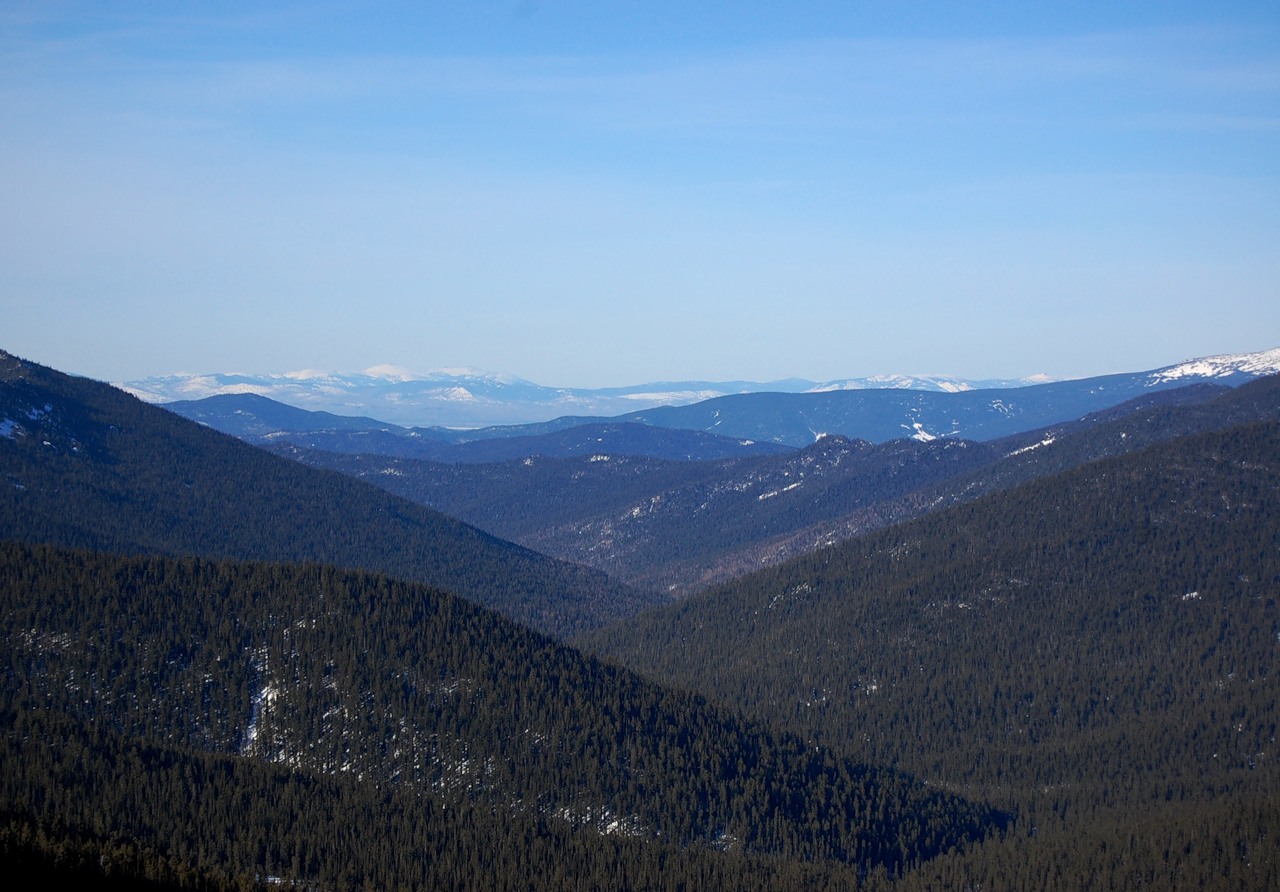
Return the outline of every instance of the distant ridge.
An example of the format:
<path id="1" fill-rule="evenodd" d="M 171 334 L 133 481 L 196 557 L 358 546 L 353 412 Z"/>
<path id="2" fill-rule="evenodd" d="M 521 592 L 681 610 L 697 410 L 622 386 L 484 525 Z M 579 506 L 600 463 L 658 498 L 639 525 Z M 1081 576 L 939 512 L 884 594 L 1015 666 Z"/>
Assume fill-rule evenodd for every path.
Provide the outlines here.
<path id="1" fill-rule="evenodd" d="M 752 394 L 818 394 L 840 392 L 864 392 L 954 395 L 986 391 L 1010 391 L 1053 384 L 1076 385 L 1118 376 L 1056 381 L 1039 374 L 1015 379 L 973 379 L 945 376 L 883 375 L 818 382 L 796 378 L 768 382 L 730 381 L 676 381 L 601 388 L 562 388 L 543 386 L 517 377 L 464 369 L 449 369 L 417 374 L 393 366 L 379 366 L 355 373 L 304 371 L 273 375 L 222 373 L 155 376 L 117 385 L 152 404 L 200 400 L 214 396 L 234 394 L 263 396 L 298 408 L 344 416 L 368 416 L 399 427 L 468 429 L 546 423 L 569 417 L 580 423 L 629 416 L 660 407 L 687 406 L 718 398 Z M 1191 359 L 1155 370 L 1133 373 L 1124 377 L 1142 376 L 1150 387 L 1201 381 L 1237 384 L 1249 378 L 1280 372 L 1280 348 L 1254 353 L 1228 354 Z M 827 431 L 855 436 L 867 436 L 846 431 Z M 934 436 L 948 431 L 929 429 Z"/>
<path id="2" fill-rule="evenodd" d="M 1147 391 L 1137 398 L 1080 419 L 985 442 L 948 438 L 926 441 L 899 439 L 879 444 L 833 436 L 778 455 L 696 462 L 676 462 L 629 456 L 543 457 L 489 464 L 423 461 L 393 456 L 282 448 L 280 452 L 312 465 L 346 472 L 535 550 L 592 566 L 632 585 L 679 595 L 869 531 L 1107 456 L 1125 453 L 1169 438 L 1253 421 L 1280 420 L 1280 377 L 1259 378 L 1236 387 L 1203 383 Z M 517 440 L 496 439 L 470 445 L 511 444 Z"/>
<path id="3" fill-rule="evenodd" d="M 1271 350 L 1241 354 L 1227 354 L 1191 360 L 1151 372 L 1152 384 L 1174 381 L 1201 380 L 1215 380 L 1238 383 L 1240 379 L 1264 376 L 1280 372 L 1280 347 Z"/>
<path id="4" fill-rule="evenodd" d="M 154 376 L 116 385 L 145 401 L 155 403 L 198 400 L 224 395 L 257 395 L 305 409 L 345 415 L 370 415 L 401 426 L 473 428 L 546 422 L 565 416 L 608 417 L 664 405 L 685 405 L 727 395 L 750 393 L 793 393 L 884 389 L 950 393 L 982 389 L 1005 389 L 1047 382 L 1044 376 L 1016 379 L 971 380 L 951 377 L 887 375 L 819 382 L 796 378 L 766 382 L 736 381 L 697 381 L 653 382 L 621 387 L 589 388 L 561 388 L 539 385 L 520 378 L 465 369 L 438 370 L 419 375 L 384 366 L 353 373 L 294 372 L 277 375 L 225 373 Z"/>

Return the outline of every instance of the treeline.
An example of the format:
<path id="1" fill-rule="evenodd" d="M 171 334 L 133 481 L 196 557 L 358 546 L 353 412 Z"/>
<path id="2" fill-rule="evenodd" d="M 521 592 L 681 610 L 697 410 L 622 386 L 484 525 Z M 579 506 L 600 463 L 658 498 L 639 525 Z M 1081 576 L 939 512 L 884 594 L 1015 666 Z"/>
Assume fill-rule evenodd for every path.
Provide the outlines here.
<path id="1" fill-rule="evenodd" d="M 1274 887 L 1277 867 L 1260 843 L 1273 839 L 1280 774 L 1276 754 L 1280 683 L 1274 668 L 1280 623 L 1280 424 L 1262 423 L 1171 441 L 1134 454 L 1097 462 L 815 553 L 624 624 L 588 641 L 602 652 L 668 683 L 684 685 L 861 760 L 898 766 L 940 786 L 995 802 L 1018 816 L 1010 841 L 983 844 L 982 853 L 942 861 L 993 881 L 1015 851 L 1027 871 L 1043 868 L 1067 886 L 1117 855 L 1108 829 L 1133 853 L 1114 870 L 1165 879 L 1173 862 L 1194 877 L 1210 872 L 1219 887 Z M 1131 844 L 1124 828 L 1144 827 Z"/>

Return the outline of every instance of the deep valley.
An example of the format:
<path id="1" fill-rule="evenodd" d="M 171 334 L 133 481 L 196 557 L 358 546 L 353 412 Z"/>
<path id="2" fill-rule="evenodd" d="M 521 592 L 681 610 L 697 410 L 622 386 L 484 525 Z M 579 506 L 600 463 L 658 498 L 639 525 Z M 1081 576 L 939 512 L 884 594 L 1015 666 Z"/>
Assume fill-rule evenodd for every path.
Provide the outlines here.
<path id="1" fill-rule="evenodd" d="M 1093 385 L 1020 387 L 993 416 L 993 394 L 747 394 L 611 419 L 567 419 L 541 428 L 449 435 L 300 410 L 265 399 L 214 398 L 168 409 L 0 352 L 0 849 L 10 864 L 98 888 L 744 889 L 1272 889 L 1280 885 L 1280 714 L 1280 376 L 1256 372 L 1203 380 L 1141 373 Z M 897 419 L 847 427 L 868 405 L 904 401 L 968 431 L 916 437 Z"/>

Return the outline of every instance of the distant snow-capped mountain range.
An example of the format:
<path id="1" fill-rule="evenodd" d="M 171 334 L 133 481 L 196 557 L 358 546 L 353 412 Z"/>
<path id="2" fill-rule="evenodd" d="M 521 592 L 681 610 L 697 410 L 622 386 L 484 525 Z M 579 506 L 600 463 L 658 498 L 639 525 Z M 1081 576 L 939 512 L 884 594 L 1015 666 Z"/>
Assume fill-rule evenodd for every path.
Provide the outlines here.
<path id="1" fill-rule="evenodd" d="M 1018 388 L 1052 381 L 1042 374 L 1018 379 L 979 380 L 936 376 L 883 375 L 819 382 L 793 378 L 769 382 L 725 381 L 656 382 L 624 387 L 590 388 L 562 388 L 543 386 L 517 377 L 465 369 L 439 369 L 420 375 L 395 366 L 383 365 L 348 374 L 307 370 L 275 375 L 220 373 L 155 376 L 117 384 L 147 402 L 160 403 L 199 399 L 222 394 L 256 394 L 300 408 L 343 415 L 369 416 L 403 426 L 467 428 L 535 423 L 566 416 L 615 416 L 661 406 L 687 405 L 727 395 L 753 393 L 816 393 L 847 390 L 910 390 L 945 393 Z M 1280 372 L 1279 348 L 1257 353 L 1223 355 L 1190 360 L 1150 372 L 1152 386 L 1183 380 L 1225 380 Z"/>

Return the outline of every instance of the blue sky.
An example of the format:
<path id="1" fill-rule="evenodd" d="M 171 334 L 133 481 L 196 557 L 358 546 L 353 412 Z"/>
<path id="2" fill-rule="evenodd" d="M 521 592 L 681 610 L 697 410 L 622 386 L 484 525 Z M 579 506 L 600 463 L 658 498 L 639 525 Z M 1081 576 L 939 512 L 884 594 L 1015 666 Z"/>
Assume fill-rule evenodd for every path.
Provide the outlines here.
<path id="1" fill-rule="evenodd" d="M 1156 367 L 1194 356 L 1280 346 L 1280 3 L 581 3 L 577 2 L 265 3 L 58 2 L 0 4 L 0 348 L 66 370 L 116 382 L 180 371 L 357 370 L 385 362 L 412 369 L 469 366 L 569 387 L 686 379 L 835 378 L 885 373 L 1071 377 Z"/>

